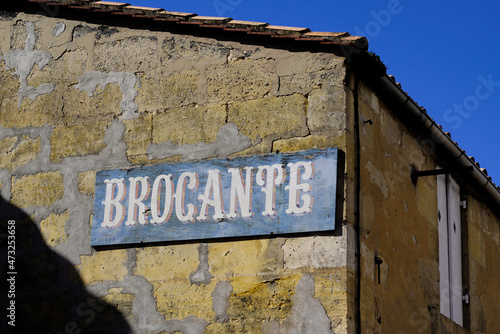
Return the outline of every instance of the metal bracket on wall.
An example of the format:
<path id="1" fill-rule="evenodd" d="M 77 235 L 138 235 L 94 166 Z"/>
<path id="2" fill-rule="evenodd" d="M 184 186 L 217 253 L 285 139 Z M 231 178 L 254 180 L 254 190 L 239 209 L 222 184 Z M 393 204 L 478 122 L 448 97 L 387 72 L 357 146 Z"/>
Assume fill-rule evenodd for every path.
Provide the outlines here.
<path id="1" fill-rule="evenodd" d="M 412 170 L 410 175 L 413 183 L 415 184 L 418 178 L 424 176 L 440 175 L 445 174 L 450 174 L 452 171 L 448 169 L 434 169 L 436 170 L 432 170 L 420 171 Z M 473 170 L 473 166 L 468 166 L 461 168 L 457 169 L 453 169 L 453 172 L 461 174 L 461 173 L 472 172 Z"/>
<path id="2" fill-rule="evenodd" d="M 380 266 L 383 262 L 383 261 L 379 256 L 375 256 L 375 265 L 377 265 L 378 269 L 378 284 L 382 283 L 381 282 L 380 277 Z"/>

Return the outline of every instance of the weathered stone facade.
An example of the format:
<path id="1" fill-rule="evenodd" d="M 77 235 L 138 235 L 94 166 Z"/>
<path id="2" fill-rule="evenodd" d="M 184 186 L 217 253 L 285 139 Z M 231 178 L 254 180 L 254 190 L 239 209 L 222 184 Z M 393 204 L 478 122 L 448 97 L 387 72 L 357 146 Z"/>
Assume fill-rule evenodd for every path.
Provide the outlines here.
<path id="1" fill-rule="evenodd" d="M 497 262 L 499 247 L 499 218 L 479 198 L 475 192 L 465 187 L 461 188 L 461 199 L 466 203 L 466 208 L 461 208 L 462 234 L 463 295 L 468 294 L 471 299 L 469 304 L 464 304 L 464 326 L 459 326 L 440 313 L 440 292 L 438 209 L 436 176 L 422 177 L 415 182 L 409 177 L 411 170 L 433 170 L 440 167 L 441 162 L 427 138 L 417 136 L 394 117 L 390 111 L 368 86 L 361 84 L 359 104 L 360 120 L 373 120 L 373 122 L 361 123 L 360 135 L 361 151 L 360 238 L 361 256 L 360 270 L 361 274 L 361 326 L 363 332 L 426 333 L 489 333 L 499 328 L 498 317 L 494 316 L 495 306 L 488 304 L 494 300 L 485 296 L 486 288 L 491 292 L 499 290 L 498 282 L 493 283 L 494 271 L 500 269 Z M 374 263 L 376 256 L 383 261 L 379 266 Z M 484 261 L 486 256 L 490 257 L 488 263 Z M 492 270 L 487 275 L 482 270 Z M 465 175 L 455 175 L 459 178 Z"/>
<path id="2" fill-rule="evenodd" d="M 347 59 L 334 53 L 299 51 L 164 31 L 105 25 L 20 12 L 0 16 L 0 196 L 7 202 L 2 224 L 15 219 L 18 273 L 17 322 L 27 332 L 42 328 L 48 332 L 185 333 L 357 333 L 389 332 L 468 333 L 439 314 L 439 273 L 436 177 L 420 178 L 415 184 L 410 177 L 411 170 L 434 170 L 442 161 L 422 137 L 402 123 L 366 82 L 357 78 Z M 344 153 L 339 219 L 334 231 L 316 234 L 94 248 L 90 244 L 96 174 L 100 170 L 301 150 L 336 147 Z M 500 220 L 472 190 L 462 192 L 469 205 L 463 214 L 466 225 L 467 284 L 471 301 L 466 310 L 469 332 L 493 332 L 500 329 L 492 295 L 500 291 L 497 281 L 491 279 L 499 270 Z M 376 256 L 383 262 L 374 264 Z"/>
<path id="3" fill-rule="evenodd" d="M 311 236 L 149 246 L 94 250 L 90 246 L 90 232 L 96 170 L 224 157 L 334 146 L 346 150 L 346 101 L 343 82 L 347 73 L 342 58 L 326 54 L 297 53 L 167 33 L 118 28 L 20 13 L 13 19 L 1 21 L 2 41 L 1 174 L 2 196 L 27 214 L 33 222 L 29 228 L 40 230 L 41 241 L 33 234 L 31 242 L 42 242 L 73 265 L 82 285 L 97 298 L 120 311 L 134 332 L 153 333 L 181 331 L 187 333 L 256 332 L 290 331 L 302 327 L 317 332 L 346 332 L 348 327 L 348 269 L 345 230 L 339 223 L 337 236 Z M 68 315 L 67 322 L 56 323 L 48 330 L 61 331 L 58 327 L 74 321 L 84 331 L 86 323 Z M 52 33 L 59 26 L 57 37 Z M 19 318 L 23 309 L 18 305 Z"/>

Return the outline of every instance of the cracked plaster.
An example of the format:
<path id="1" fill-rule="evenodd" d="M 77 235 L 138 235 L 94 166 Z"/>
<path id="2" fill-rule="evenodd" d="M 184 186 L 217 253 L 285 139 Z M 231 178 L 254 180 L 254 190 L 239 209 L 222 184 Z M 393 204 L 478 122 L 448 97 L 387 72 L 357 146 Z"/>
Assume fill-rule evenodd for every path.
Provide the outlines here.
<path id="1" fill-rule="evenodd" d="M 4 55 L 4 59 L 7 71 L 13 68 L 17 69 L 11 75 L 19 75 L 20 85 L 18 93 L 18 106 L 20 106 L 24 98 L 27 97 L 33 101 L 40 95 L 51 93 L 55 87 L 55 83 L 44 83 L 37 87 L 29 86 L 27 79 L 36 63 L 40 69 L 43 69 L 49 62 L 52 58 L 51 54 L 45 51 L 34 50 L 35 45 L 38 38 L 35 31 L 35 24 L 31 22 L 26 22 L 27 37 L 24 50 L 13 50 L 8 52 Z"/>
<path id="2" fill-rule="evenodd" d="M 118 83 L 123 96 L 120 105 L 122 112 L 121 118 L 125 120 L 131 120 L 138 117 L 140 113 L 137 113 L 138 107 L 134 100 L 138 93 L 134 86 L 140 82 L 134 73 L 114 72 L 105 73 L 97 71 L 90 71 L 79 77 L 78 83 L 74 88 L 87 92 L 88 96 L 92 96 L 98 86 L 104 89 L 107 84 Z"/>
<path id="3" fill-rule="evenodd" d="M 161 159 L 181 155 L 183 159 L 188 161 L 195 160 L 200 160 L 210 158 L 219 158 L 226 157 L 232 154 L 243 150 L 251 146 L 251 140 L 246 136 L 238 132 L 237 124 L 232 123 L 227 123 L 220 128 L 217 134 L 217 139 L 213 142 L 208 144 L 201 142 L 194 144 L 179 145 L 179 144 L 168 142 L 157 144 L 151 144 L 147 150 L 149 160 L 156 159 Z"/>

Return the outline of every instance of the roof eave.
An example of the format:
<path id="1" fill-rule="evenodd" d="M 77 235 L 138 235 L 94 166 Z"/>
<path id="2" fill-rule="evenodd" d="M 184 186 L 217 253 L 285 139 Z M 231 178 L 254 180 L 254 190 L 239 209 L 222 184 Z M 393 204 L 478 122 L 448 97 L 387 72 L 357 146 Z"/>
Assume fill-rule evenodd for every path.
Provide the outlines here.
<path id="1" fill-rule="evenodd" d="M 368 80 L 372 89 L 390 106 L 392 111 L 410 128 L 414 129 L 430 146 L 438 155 L 444 158 L 447 169 L 458 172 L 468 169 L 472 167 L 472 171 L 459 174 L 490 204 L 491 210 L 500 217 L 500 188 L 495 185 L 487 174 L 486 170 L 482 168 L 458 146 L 456 142 L 451 139 L 450 135 L 442 130 L 441 126 L 436 123 L 427 113 L 424 108 L 420 107 L 395 81 L 391 76 L 384 74 L 384 75 L 373 77 Z"/>

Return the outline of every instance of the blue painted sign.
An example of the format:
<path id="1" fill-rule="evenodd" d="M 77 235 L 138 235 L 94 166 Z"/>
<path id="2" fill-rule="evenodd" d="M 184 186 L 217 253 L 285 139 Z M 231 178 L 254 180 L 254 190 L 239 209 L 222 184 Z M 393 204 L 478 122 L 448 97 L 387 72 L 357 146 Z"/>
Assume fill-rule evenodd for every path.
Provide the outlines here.
<path id="1" fill-rule="evenodd" d="M 275 154 L 229 159 L 219 159 L 141 167 L 125 170 L 105 170 L 97 171 L 91 241 L 91 246 L 231 237 L 251 236 L 333 230 L 335 226 L 338 152 L 336 148 L 313 150 L 284 154 Z"/>

